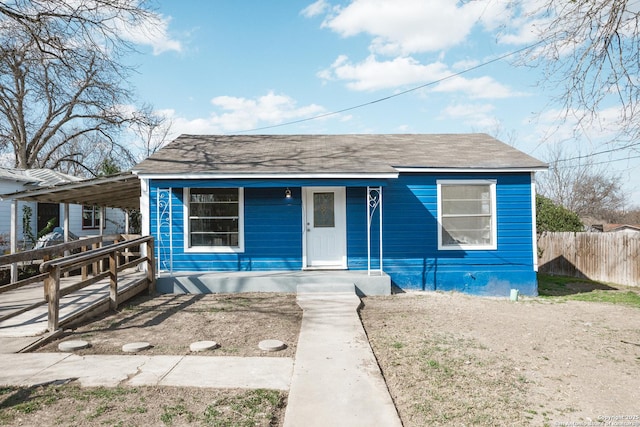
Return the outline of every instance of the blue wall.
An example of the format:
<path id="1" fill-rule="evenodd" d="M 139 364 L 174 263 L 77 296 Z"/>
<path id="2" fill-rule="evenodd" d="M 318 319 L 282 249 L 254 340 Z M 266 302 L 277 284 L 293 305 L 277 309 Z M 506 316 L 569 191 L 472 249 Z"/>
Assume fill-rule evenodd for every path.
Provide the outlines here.
<path id="1" fill-rule="evenodd" d="M 537 295 L 536 275 L 533 269 L 530 174 L 434 174 L 428 175 L 404 174 L 398 179 L 390 179 L 384 183 L 383 202 L 384 270 L 398 287 L 405 289 L 434 290 L 453 290 L 482 295 L 507 295 L 512 287 L 527 295 Z M 224 182 L 224 187 L 244 186 L 245 214 L 245 249 L 243 253 L 184 253 L 184 225 L 182 201 L 184 181 L 153 181 L 150 186 L 150 232 L 157 238 L 156 188 L 172 188 L 173 271 L 255 271 L 298 270 L 302 269 L 302 219 L 301 186 L 324 186 L 347 185 L 347 253 L 349 270 L 363 270 L 367 269 L 367 209 L 365 203 L 366 184 L 379 186 L 382 182 L 324 180 L 320 181 L 244 181 Z M 437 216 L 436 179 L 497 179 L 496 192 L 497 203 L 498 249 L 493 251 L 437 251 Z M 372 268 L 379 268 L 379 217 L 376 211 L 372 227 Z M 156 242 L 164 268 L 168 268 L 169 255 L 167 238 L 169 230 L 167 224 L 160 229 L 166 234 Z M 221 187 L 221 181 L 189 181 L 189 187 Z M 293 192 L 293 199 L 284 199 L 284 190 L 288 186 Z"/>
<path id="2" fill-rule="evenodd" d="M 537 282 L 533 264 L 531 192 L 530 174 L 467 174 L 463 175 L 403 175 L 399 180 L 390 180 L 384 191 L 384 270 L 398 287 L 408 289 L 457 291 L 485 295 L 508 295 L 511 288 L 517 288 L 525 295 L 537 295 Z M 496 190 L 497 220 L 497 250 L 486 251 L 480 250 L 439 251 L 437 239 L 437 179 L 497 179 Z"/>

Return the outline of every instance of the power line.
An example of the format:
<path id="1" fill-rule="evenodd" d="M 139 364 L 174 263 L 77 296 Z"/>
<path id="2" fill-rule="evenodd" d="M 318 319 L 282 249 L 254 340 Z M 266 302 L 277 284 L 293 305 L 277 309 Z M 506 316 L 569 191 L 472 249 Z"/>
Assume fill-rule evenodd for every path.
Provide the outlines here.
<path id="1" fill-rule="evenodd" d="M 630 156 L 622 158 L 609 160 L 605 160 L 598 162 L 588 163 L 588 166 L 595 166 L 604 164 L 608 164 L 616 162 L 631 160 L 640 158 L 640 154 L 636 156 Z M 557 164 L 564 161 L 568 160 L 570 159 L 560 159 L 549 163 L 552 165 L 557 166 Z M 589 156 L 585 156 L 583 157 L 587 157 Z"/>
<path id="2" fill-rule="evenodd" d="M 410 93 L 442 82 L 447 80 L 476 70 L 509 57 L 530 49 L 546 41 L 546 38 L 537 42 L 514 51 L 512 51 L 477 65 L 447 76 L 394 94 L 353 106 L 314 116 L 273 125 L 266 126 L 237 131 L 233 133 L 243 133 L 257 131 L 282 127 L 323 118 L 372 105 L 378 103 Z"/>
<path id="3" fill-rule="evenodd" d="M 584 155 L 580 155 L 576 156 L 552 161 L 551 164 L 556 164 L 561 162 L 565 162 L 575 160 L 579 160 L 597 156 L 597 155 L 611 153 L 624 150 L 633 147 L 640 146 L 640 142 L 635 142 L 627 145 L 597 152 Z M 640 156 L 635 156 L 633 157 L 627 157 L 630 158 L 636 158 Z M 624 159 L 618 159 L 621 160 L 626 160 Z M 618 161 L 617 159 L 613 161 Z"/>

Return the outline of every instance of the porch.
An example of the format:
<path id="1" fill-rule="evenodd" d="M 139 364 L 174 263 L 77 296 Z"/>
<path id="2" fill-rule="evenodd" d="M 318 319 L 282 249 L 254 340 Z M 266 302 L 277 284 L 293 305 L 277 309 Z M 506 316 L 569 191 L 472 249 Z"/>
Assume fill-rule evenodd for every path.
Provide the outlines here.
<path id="1" fill-rule="evenodd" d="M 359 296 L 370 295 L 391 295 L 391 280 L 389 275 L 383 272 L 375 271 L 371 272 L 348 270 L 315 270 L 313 271 L 257 271 L 221 272 L 159 272 L 156 283 L 156 291 L 160 293 L 225 293 L 248 292 L 286 292 L 295 293 L 298 285 L 309 284 L 320 285 L 321 289 L 331 292 L 336 285 L 355 285 L 356 291 Z"/>

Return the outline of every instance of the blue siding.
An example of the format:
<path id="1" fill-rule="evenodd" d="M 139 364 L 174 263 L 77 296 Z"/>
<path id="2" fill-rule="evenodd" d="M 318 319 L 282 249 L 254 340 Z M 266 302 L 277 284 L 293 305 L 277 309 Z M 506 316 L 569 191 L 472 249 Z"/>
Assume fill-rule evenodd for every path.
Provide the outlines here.
<path id="1" fill-rule="evenodd" d="M 174 271 L 237 271 L 298 270 L 302 268 L 302 227 L 300 189 L 292 188 L 293 198 L 288 200 L 283 197 L 283 188 L 244 188 L 244 245 L 245 249 L 243 253 L 209 253 L 185 252 L 184 231 L 183 187 L 172 187 L 172 202 L 173 252 L 172 267 Z M 161 259 L 161 268 L 169 270 L 168 236 L 157 237 L 156 197 L 158 188 L 169 188 L 166 182 L 152 184 L 150 194 L 150 233 L 156 237 Z M 218 183 L 209 182 L 206 186 L 215 187 Z M 184 182 L 179 183 L 184 186 Z"/>
<path id="2" fill-rule="evenodd" d="M 403 175 L 397 180 L 392 180 L 384 190 L 384 269 L 398 287 L 408 289 L 457 291 L 487 295 L 508 295 L 510 288 L 517 288 L 524 294 L 537 295 L 536 275 L 533 269 L 531 191 L 530 174 L 448 174 L 444 175 Z M 437 187 L 435 182 L 439 179 L 497 179 L 496 191 L 497 219 L 497 250 L 487 251 L 469 250 L 449 251 L 439 251 L 437 239 Z"/>
<path id="3" fill-rule="evenodd" d="M 302 268 L 302 213 L 301 186 L 347 186 L 347 247 L 348 269 L 364 271 L 367 267 L 367 224 L 366 185 L 384 185 L 383 200 L 384 271 L 389 274 L 394 284 L 403 289 L 437 290 L 453 290 L 486 295 L 508 295 L 511 288 L 518 288 L 522 294 L 533 295 L 537 293 L 536 275 L 533 269 L 531 196 L 530 175 L 526 173 L 514 174 L 403 174 L 399 178 L 386 181 L 347 180 L 231 181 L 152 181 L 150 187 L 150 223 L 152 235 L 156 235 L 156 188 L 172 188 L 173 266 L 174 271 L 255 271 L 298 270 Z M 497 251 L 439 251 L 437 247 L 437 179 L 496 179 L 497 231 Z M 193 253 L 184 251 L 183 189 L 185 187 L 244 187 L 245 249 L 243 253 Z M 373 217 L 371 235 L 371 268 L 379 269 L 379 209 Z M 168 265 L 166 236 L 157 243 L 164 266 Z M 287 186 L 294 192 L 291 200 L 282 197 Z"/>

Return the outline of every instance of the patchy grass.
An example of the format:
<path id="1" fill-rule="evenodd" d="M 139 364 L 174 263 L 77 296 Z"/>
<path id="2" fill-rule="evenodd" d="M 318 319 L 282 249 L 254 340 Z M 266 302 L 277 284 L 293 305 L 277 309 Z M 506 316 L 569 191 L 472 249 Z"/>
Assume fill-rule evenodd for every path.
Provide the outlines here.
<path id="1" fill-rule="evenodd" d="M 170 426 L 187 424 L 222 427 L 229 426 L 264 426 L 279 425 L 282 420 L 286 397 L 284 393 L 272 390 L 220 390 L 185 388 L 142 387 L 134 388 L 121 387 L 111 388 L 82 388 L 73 384 L 30 387 L 0 387 L 0 425 L 66 425 L 83 426 L 106 425 L 149 425 Z"/>
<path id="2" fill-rule="evenodd" d="M 398 326 L 405 322 L 397 312 L 384 312 L 384 326 L 376 328 L 365 318 L 370 340 L 405 426 L 496 425 L 520 425 L 524 423 L 523 408 L 528 385 L 521 380 L 521 376 L 510 361 L 493 352 L 474 339 L 460 336 L 450 333 L 431 330 L 426 334 L 418 327 L 405 329 Z"/>
<path id="3" fill-rule="evenodd" d="M 623 286 L 607 284 L 600 282 L 570 277 L 538 274 L 538 289 L 540 297 L 560 301 L 571 300 L 617 304 L 625 305 L 640 308 L 640 294 L 637 290 Z"/>

